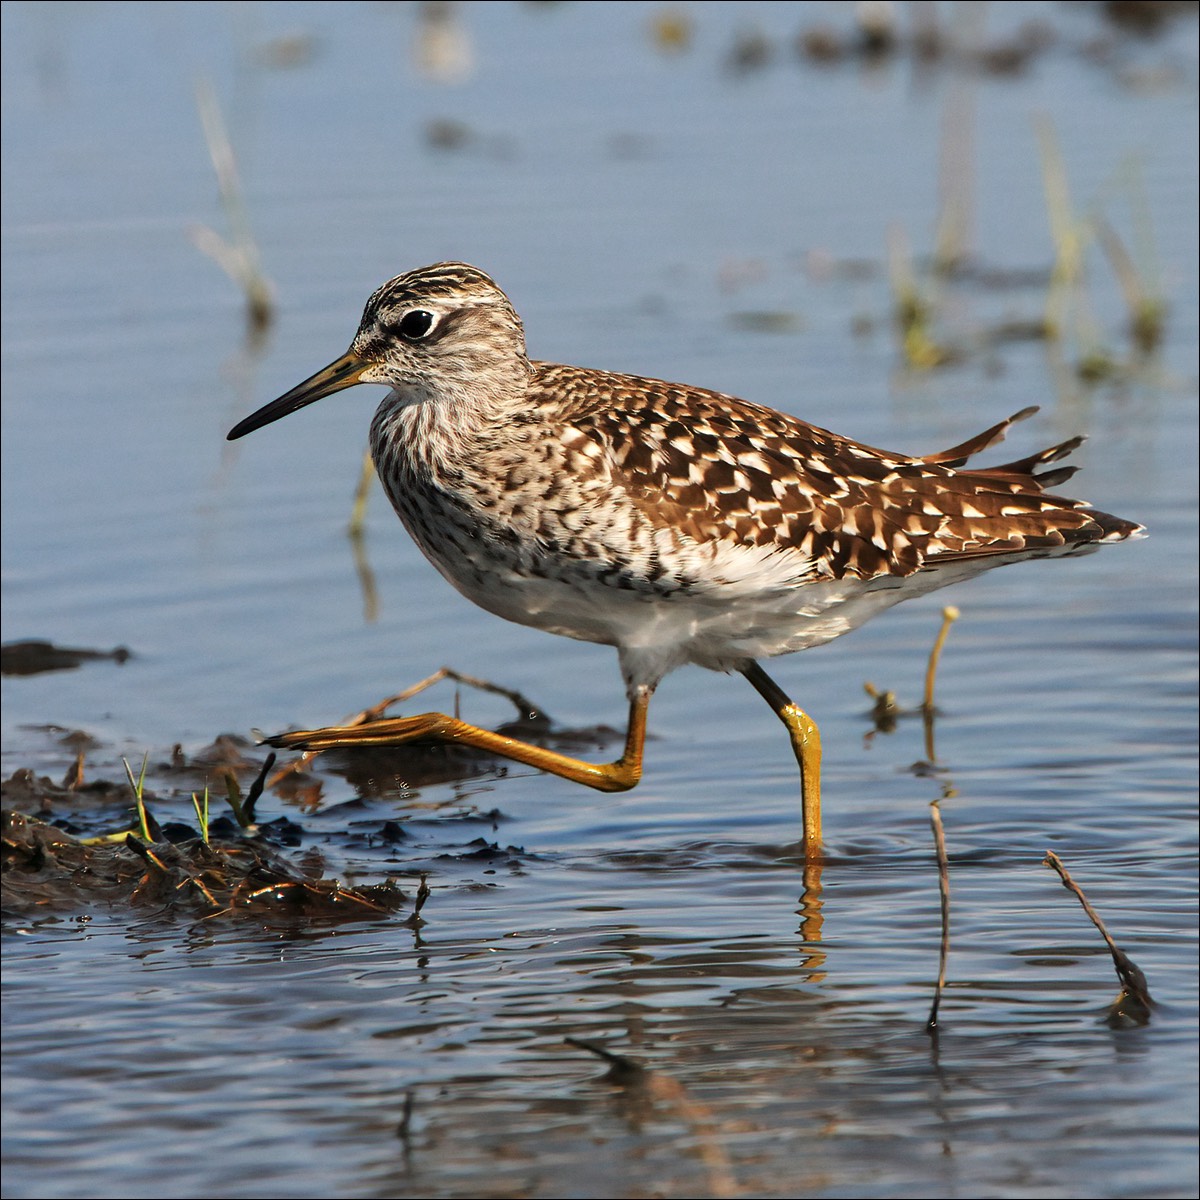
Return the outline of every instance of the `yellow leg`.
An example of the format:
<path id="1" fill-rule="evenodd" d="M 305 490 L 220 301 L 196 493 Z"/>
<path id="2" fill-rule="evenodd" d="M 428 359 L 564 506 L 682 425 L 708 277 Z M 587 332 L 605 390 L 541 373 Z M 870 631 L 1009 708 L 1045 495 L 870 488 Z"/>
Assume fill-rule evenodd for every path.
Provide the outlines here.
<path id="1" fill-rule="evenodd" d="M 806 856 L 815 857 L 820 856 L 821 842 L 820 781 L 821 753 L 820 735 L 816 723 L 787 696 L 762 669 L 757 663 L 752 663 L 741 672 L 767 702 L 788 730 L 793 750 L 801 771 L 803 836 Z"/>
<path id="2" fill-rule="evenodd" d="M 631 702 L 625 749 L 620 759 L 610 764 L 593 764 L 544 748 L 477 727 L 441 713 L 427 713 L 408 717 L 376 720 L 362 725 L 327 727 L 315 730 L 284 733 L 266 739 L 266 743 L 276 747 L 319 752 L 337 748 L 398 745 L 419 739 L 466 745 L 503 758 L 523 763 L 565 779 L 608 792 L 629 790 L 640 781 L 650 691 L 643 688 L 637 692 Z"/>

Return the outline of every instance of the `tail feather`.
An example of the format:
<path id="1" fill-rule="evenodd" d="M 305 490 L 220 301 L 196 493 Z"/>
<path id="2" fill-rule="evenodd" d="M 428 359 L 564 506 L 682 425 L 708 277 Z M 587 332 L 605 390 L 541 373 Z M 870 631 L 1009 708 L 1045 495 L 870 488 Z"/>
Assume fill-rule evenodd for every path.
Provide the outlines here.
<path id="1" fill-rule="evenodd" d="M 991 467 L 972 469 L 969 474 L 1027 486 L 1032 482 L 1041 490 L 1057 486 L 1073 477 L 1081 469 L 1074 465 L 1038 472 L 1037 468 L 1057 461 L 1068 456 L 1084 442 L 1084 436 L 1076 436 L 1021 459 Z"/>
<path id="2" fill-rule="evenodd" d="M 1010 427 L 1017 422 L 1027 419 L 1039 411 L 1038 406 L 1029 406 L 968 440 L 951 448 L 935 454 L 923 456 L 923 462 L 954 468 L 962 466 L 973 456 L 1004 440 Z"/>
<path id="3" fill-rule="evenodd" d="M 1084 511 L 1102 531 L 1102 535 L 1096 540 L 1105 543 L 1117 542 L 1129 539 L 1138 540 L 1148 536 L 1145 526 L 1095 509 L 1088 509 Z"/>
<path id="4" fill-rule="evenodd" d="M 1087 501 L 1050 492 L 1073 477 L 1079 468 L 1073 465 L 1053 466 L 1078 448 L 1085 439 L 1078 435 L 1019 459 L 993 466 L 955 469 L 967 457 L 999 441 L 1011 425 L 1036 410 L 1025 409 L 965 443 L 920 461 L 939 467 L 923 482 L 928 490 L 921 512 L 941 514 L 934 528 L 913 514 L 911 503 L 892 520 L 898 529 L 926 533 L 920 540 L 920 556 L 926 564 L 1006 558 L 1014 553 L 1030 556 L 1081 553 L 1099 545 L 1145 536 L 1143 526 L 1093 508 Z"/>

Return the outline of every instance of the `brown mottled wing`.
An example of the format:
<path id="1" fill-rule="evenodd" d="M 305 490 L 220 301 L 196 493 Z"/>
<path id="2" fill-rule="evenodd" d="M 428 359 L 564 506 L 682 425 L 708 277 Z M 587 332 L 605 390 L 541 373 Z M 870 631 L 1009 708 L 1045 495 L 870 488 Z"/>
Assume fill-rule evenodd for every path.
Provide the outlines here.
<path id="1" fill-rule="evenodd" d="M 956 470 L 972 455 L 1002 439 L 1009 426 L 1034 411 L 1028 409 L 952 449 L 922 459 L 895 455 L 852 441 L 789 416 L 724 395 L 658 381 L 536 364 L 547 397 L 556 396 L 562 422 L 604 454 L 614 475 L 646 517 L 701 542 L 717 539 L 796 551 L 813 560 L 813 579 L 907 575 L 937 562 L 1024 552 L 1031 555 L 1133 533 L 1138 527 L 1089 509 L 1085 503 L 1046 494 L 1044 488 L 1069 478 L 1074 467 L 1035 474 L 1037 468 L 1067 455 L 1082 439 L 1074 439 L 1018 461 L 983 470 Z"/>

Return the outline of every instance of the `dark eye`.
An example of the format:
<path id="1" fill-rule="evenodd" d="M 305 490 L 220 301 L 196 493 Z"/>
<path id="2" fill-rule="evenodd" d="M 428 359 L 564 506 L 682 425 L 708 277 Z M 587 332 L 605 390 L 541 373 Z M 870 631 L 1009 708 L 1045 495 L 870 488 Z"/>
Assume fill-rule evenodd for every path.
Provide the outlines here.
<path id="1" fill-rule="evenodd" d="M 428 334 L 434 325 L 435 319 L 433 314 L 425 310 L 412 310 L 404 315 L 397 327 L 400 335 L 407 340 L 414 341 L 420 340 Z"/>

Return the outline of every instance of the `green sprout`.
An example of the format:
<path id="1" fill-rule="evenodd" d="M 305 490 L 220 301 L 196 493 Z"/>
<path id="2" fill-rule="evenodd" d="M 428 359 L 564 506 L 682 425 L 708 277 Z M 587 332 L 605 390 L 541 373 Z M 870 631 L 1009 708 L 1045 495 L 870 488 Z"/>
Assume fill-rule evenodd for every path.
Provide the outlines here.
<path id="1" fill-rule="evenodd" d="M 209 789 L 206 782 L 203 794 L 203 801 L 193 791 L 192 796 L 193 804 L 197 817 L 202 840 L 205 844 L 209 844 Z"/>
<path id="2" fill-rule="evenodd" d="M 136 780 L 127 759 L 122 759 L 130 785 L 132 789 L 139 822 L 140 835 L 144 841 L 151 843 L 155 840 L 150 831 L 149 820 L 144 801 L 144 784 L 148 761 L 148 751 L 144 755 L 139 775 Z"/>

